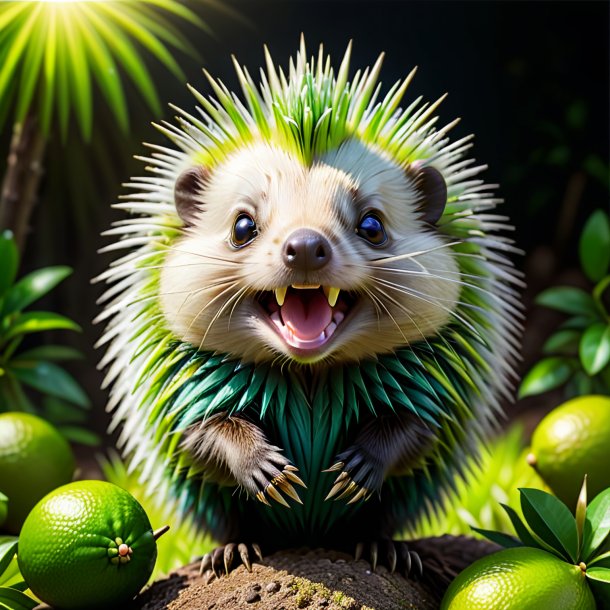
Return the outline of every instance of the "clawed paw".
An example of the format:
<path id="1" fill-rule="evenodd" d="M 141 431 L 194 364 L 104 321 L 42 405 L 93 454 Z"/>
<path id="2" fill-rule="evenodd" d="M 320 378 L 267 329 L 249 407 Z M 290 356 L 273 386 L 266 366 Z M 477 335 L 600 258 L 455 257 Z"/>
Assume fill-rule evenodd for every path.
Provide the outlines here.
<path id="1" fill-rule="evenodd" d="M 335 499 L 335 500 L 346 499 L 348 504 L 356 503 L 360 500 L 367 500 L 376 492 L 380 491 L 384 478 L 384 473 L 380 464 L 360 448 L 355 446 L 337 456 L 335 464 L 322 472 L 340 472 L 335 480 L 332 488 L 324 500 Z"/>
<path id="2" fill-rule="evenodd" d="M 289 507 L 288 503 L 281 492 L 290 498 L 301 504 L 303 504 L 294 487 L 293 483 L 302 487 L 307 488 L 305 484 L 296 473 L 299 470 L 294 466 L 290 464 L 286 464 L 281 472 L 274 466 L 264 473 L 263 469 L 257 478 L 257 482 L 262 488 L 255 495 L 258 501 L 270 506 L 269 498 L 284 506 Z"/>
<path id="3" fill-rule="evenodd" d="M 418 579 L 422 577 L 423 573 L 423 567 L 421 559 L 417 553 L 409 550 L 408 544 L 403 541 L 394 541 L 390 539 L 385 539 L 377 542 L 363 543 L 358 543 L 355 552 L 355 560 L 364 559 L 368 559 L 374 573 L 378 565 L 385 565 L 391 573 L 398 572 L 407 577 Z"/>
<path id="4" fill-rule="evenodd" d="M 262 562 L 263 557 L 261 550 L 258 544 L 254 543 L 247 544 L 243 543 L 230 543 L 226 545 L 218 547 L 213 551 L 204 555 L 201 562 L 200 571 L 207 585 L 214 577 L 219 578 L 223 572 L 228 575 L 231 570 L 243 564 L 248 571 L 252 572 L 252 566 L 251 553 Z"/>

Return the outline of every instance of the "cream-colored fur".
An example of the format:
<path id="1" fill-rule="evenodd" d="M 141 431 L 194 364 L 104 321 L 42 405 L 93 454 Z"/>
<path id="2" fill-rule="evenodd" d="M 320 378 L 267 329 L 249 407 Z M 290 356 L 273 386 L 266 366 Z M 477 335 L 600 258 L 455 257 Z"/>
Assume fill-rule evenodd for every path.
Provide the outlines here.
<path id="1" fill-rule="evenodd" d="M 268 144 L 258 143 L 238 151 L 211 172 L 210 178 L 197 201 L 200 208 L 197 221 L 174 245 L 166 259 L 161 278 L 161 304 L 169 326 L 179 338 L 203 349 L 224 352 L 251 361 L 290 357 L 290 350 L 266 321 L 256 300 L 257 293 L 296 283 L 320 284 L 358 293 L 360 301 L 316 359 L 348 361 L 374 356 L 435 334 L 450 320 L 459 298 L 459 268 L 445 239 L 423 222 L 417 208 L 422 199 L 409 172 L 357 140 L 349 140 L 337 150 L 322 155 L 308 168 L 297 158 Z M 323 234 L 332 246 L 332 259 L 326 267 L 305 277 L 287 268 L 282 261 L 282 246 L 287 235 L 299 228 L 311 228 Z M 382 219 L 389 239 L 386 245 L 376 249 L 356 234 L 357 223 L 366 211 L 376 211 Z M 236 251 L 228 240 L 238 213 L 247 211 L 256 221 L 259 233 L 252 243 Z M 383 257 L 403 257 L 383 262 Z"/>

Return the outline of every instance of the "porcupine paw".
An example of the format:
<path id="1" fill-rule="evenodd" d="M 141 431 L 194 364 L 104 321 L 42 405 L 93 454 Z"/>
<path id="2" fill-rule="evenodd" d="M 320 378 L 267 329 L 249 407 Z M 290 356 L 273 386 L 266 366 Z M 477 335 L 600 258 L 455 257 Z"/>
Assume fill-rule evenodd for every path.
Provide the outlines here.
<path id="1" fill-rule="evenodd" d="M 389 539 L 382 539 L 378 541 L 365 543 L 361 542 L 356 545 L 355 556 L 355 560 L 364 559 L 369 559 L 373 572 L 375 572 L 378 565 L 384 565 L 391 573 L 398 572 L 409 578 L 420 579 L 423 574 L 423 567 L 421 559 L 417 552 L 410 550 L 406 541 L 396 541 Z"/>
<path id="2" fill-rule="evenodd" d="M 296 473 L 298 469 L 288 461 L 279 448 L 271 445 L 267 445 L 259 448 L 254 460 L 250 462 L 249 467 L 242 470 L 242 486 L 259 501 L 270 506 L 269 498 L 287 507 L 290 506 L 282 494 L 302 504 L 293 484 L 306 488 L 305 484 Z"/>
<path id="3" fill-rule="evenodd" d="M 360 446 L 353 445 L 335 458 L 335 464 L 322 472 L 340 472 L 335 480 L 332 488 L 324 500 L 334 499 L 345 499 L 349 505 L 362 499 L 366 500 L 374 493 L 380 491 L 384 480 L 384 469 L 381 462 Z"/>
<path id="4" fill-rule="evenodd" d="M 204 555 L 201 562 L 200 573 L 203 577 L 207 585 L 214 577 L 219 578 L 224 572 L 227 576 L 231 570 L 243 564 L 248 571 L 252 572 L 252 554 L 261 561 L 263 558 L 261 550 L 258 544 L 254 543 L 247 544 L 243 543 L 228 543 L 228 544 L 218 547 L 211 552 Z"/>

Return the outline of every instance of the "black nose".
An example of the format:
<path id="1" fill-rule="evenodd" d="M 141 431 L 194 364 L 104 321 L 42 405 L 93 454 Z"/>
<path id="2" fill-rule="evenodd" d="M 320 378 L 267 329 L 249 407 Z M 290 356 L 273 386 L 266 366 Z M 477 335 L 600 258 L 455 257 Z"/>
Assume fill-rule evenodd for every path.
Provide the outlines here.
<path id="1" fill-rule="evenodd" d="M 332 255 L 331 247 L 328 241 L 324 236 L 313 230 L 309 229 L 298 229 L 291 234 L 286 240 L 284 244 L 283 259 L 287 267 L 301 271 L 309 271 L 318 270 L 325 266 L 331 259 Z"/>

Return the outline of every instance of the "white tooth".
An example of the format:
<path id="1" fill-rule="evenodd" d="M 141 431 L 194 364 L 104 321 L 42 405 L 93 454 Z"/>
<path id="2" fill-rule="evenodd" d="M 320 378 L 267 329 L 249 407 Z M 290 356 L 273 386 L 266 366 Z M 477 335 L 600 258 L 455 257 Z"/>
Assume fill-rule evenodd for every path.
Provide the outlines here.
<path id="1" fill-rule="evenodd" d="M 345 317 L 345 316 L 342 312 L 338 311 L 335 311 L 333 314 L 333 319 L 334 321 L 337 325 L 341 323 Z"/>
<path id="2" fill-rule="evenodd" d="M 280 329 L 282 325 L 282 321 L 280 315 L 278 311 L 274 312 L 270 315 L 270 317 L 271 321 Z"/>
<path id="3" fill-rule="evenodd" d="M 340 291 L 340 288 L 334 287 L 324 286 L 324 292 L 327 297 L 329 305 L 333 307 L 336 305 Z"/>
<path id="4" fill-rule="evenodd" d="M 275 294 L 277 302 L 280 307 L 283 305 L 285 298 L 287 290 L 287 286 L 283 286 L 285 287 L 277 288 L 275 290 Z"/>
<path id="5" fill-rule="evenodd" d="M 324 333 L 327 339 L 328 338 L 333 334 L 337 327 L 336 323 L 331 322 L 325 329 Z"/>

